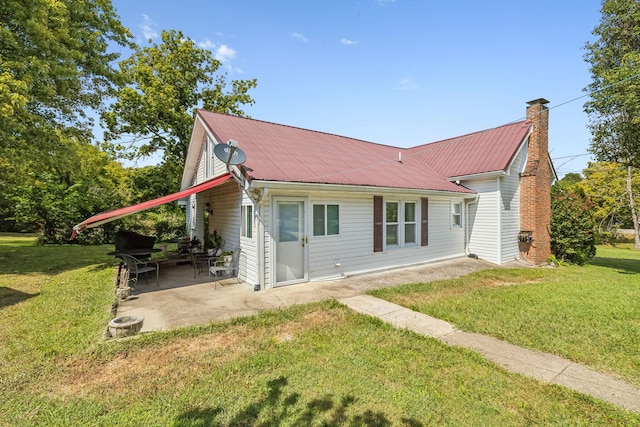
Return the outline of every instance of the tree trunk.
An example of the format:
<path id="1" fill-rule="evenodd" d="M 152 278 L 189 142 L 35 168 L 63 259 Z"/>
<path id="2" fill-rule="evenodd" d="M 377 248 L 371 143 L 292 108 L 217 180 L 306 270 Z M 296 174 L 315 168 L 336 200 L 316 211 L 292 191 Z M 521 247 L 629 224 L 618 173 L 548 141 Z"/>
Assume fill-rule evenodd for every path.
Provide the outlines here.
<path id="1" fill-rule="evenodd" d="M 633 225 L 634 229 L 634 233 L 635 249 L 640 250 L 640 228 L 638 215 L 635 208 L 634 198 L 632 186 L 632 167 L 628 165 L 627 182 L 627 189 L 629 196 L 629 204 L 631 212 Z"/>

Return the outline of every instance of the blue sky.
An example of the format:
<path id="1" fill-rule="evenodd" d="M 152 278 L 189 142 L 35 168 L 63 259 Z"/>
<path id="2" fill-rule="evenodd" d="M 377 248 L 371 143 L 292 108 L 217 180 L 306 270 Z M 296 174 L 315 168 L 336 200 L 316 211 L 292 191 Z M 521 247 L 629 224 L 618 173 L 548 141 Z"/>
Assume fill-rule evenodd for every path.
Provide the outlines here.
<path id="1" fill-rule="evenodd" d="M 112 0 L 122 20 L 142 45 L 149 39 L 158 42 L 161 29 L 176 29 L 215 54 L 222 62 L 229 79 L 258 79 L 258 88 L 251 91 L 256 105 L 246 107 L 245 112 L 256 119 L 327 132 L 394 146 L 408 147 L 494 127 L 524 118 L 526 101 L 544 97 L 550 101 L 550 152 L 559 173 L 580 172 L 591 158 L 587 151 L 589 145 L 588 118 L 583 112 L 584 98 L 569 102 L 584 95 L 583 89 L 590 83 L 589 64 L 583 60 L 584 44 L 592 39 L 591 31 L 600 21 L 600 0 L 475 1 L 467 0 L 285 0 L 180 0 Z"/>

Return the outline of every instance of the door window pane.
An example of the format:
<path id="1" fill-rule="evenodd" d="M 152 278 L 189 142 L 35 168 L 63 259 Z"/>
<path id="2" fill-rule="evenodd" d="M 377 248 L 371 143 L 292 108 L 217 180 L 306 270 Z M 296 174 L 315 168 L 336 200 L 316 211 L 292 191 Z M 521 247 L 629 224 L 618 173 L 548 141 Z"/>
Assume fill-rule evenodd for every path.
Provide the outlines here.
<path id="1" fill-rule="evenodd" d="M 279 242 L 289 242 L 298 240 L 299 214 L 299 206 L 296 204 L 279 204 Z"/>

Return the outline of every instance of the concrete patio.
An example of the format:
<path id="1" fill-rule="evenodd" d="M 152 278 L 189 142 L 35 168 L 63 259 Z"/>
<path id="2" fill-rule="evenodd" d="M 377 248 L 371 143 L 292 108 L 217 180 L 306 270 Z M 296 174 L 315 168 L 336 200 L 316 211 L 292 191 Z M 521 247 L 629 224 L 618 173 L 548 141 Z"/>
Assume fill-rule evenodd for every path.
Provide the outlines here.
<path id="1" fill-rule="evenodd" d="M 160 264 L 160 283 L 158 288 L 153 277 L 142 278 L 130 298 L 119 303 L 117 316 L 132 315 L 140 315 L 145 318 L 142 332 L 168 329 L 225 320 L 237 317 L 255 314 L 266 309 L 274 309 L 332 298 L 338 299 L 362 294 L 368 290 L 414 282 L 439 280 L 468 274 L 474 271 L 495 267 L 493 264 L 470 258 L 460 258 L 453 260 L 431 263 L 419 266 L 329 281 L 311 282 L 258 291 L 254 291 L 253 286 L 233 278 L 216 281 L 205 271 L 194 276 L 193 268 L 189 265 Z"/>

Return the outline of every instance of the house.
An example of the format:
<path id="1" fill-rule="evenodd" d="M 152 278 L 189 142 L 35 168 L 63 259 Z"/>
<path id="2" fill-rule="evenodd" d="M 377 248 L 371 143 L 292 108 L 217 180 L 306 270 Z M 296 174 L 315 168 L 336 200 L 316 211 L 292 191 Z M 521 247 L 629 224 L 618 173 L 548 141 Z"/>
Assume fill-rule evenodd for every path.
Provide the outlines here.
<path id="1" fill-rule="evenodd" d="M 196 113 L 181 185 L 184 191 L 230 174 L 233 178 L 189 195 L 187 206 L 187 228 L 192 236 L 205 239 L 205 230 L 217 230 L 225 240 L 225 250 L 242 247 L 238 276 L 246 282 L 265 288 L 344 276 L 471 255 L 499 265 L 520 258 L 534 264 L 544 263 L 549 256 L 550 186 L 555 174 L 548 152 L 548 100 L 539 99 L 528 103 L 526 119 L 495 128 L 411 148 L 398 148 L 326 133 L 200 110 Z M 242 164 L 226 164 L 214 155 L 215 146 L 237 142 L 247 160 Z"/>

